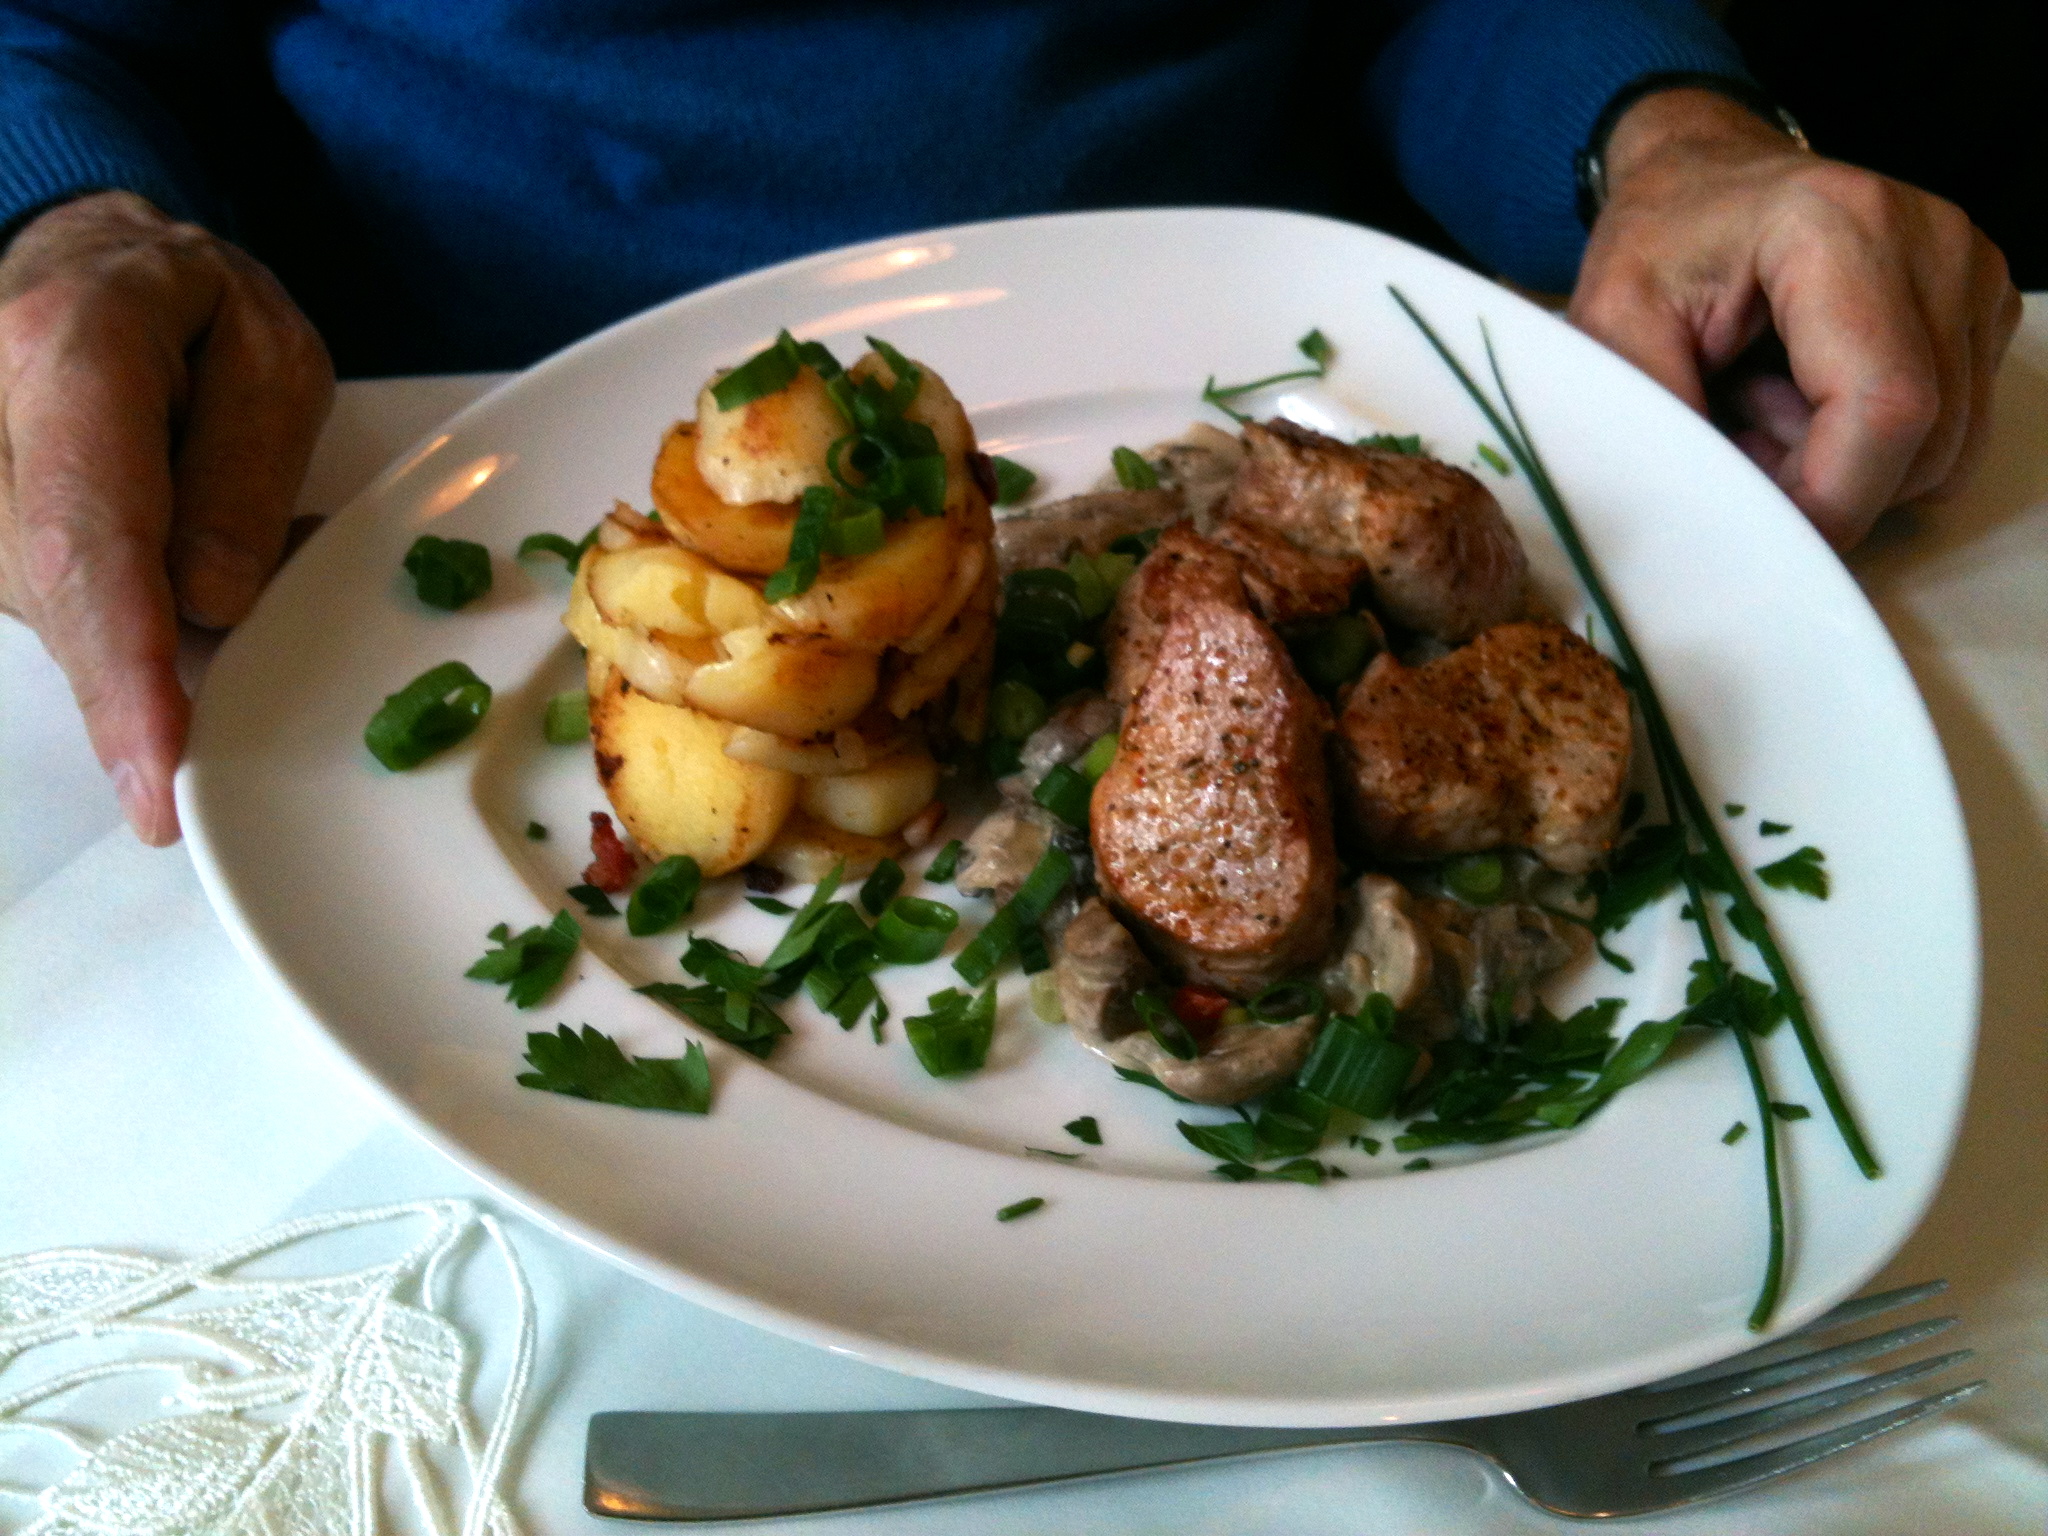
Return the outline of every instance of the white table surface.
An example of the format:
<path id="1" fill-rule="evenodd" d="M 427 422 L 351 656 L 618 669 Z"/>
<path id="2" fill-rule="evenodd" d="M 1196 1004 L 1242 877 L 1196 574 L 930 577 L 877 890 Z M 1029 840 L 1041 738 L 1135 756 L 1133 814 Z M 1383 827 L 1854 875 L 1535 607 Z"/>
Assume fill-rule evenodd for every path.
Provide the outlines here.
<path id="1" fill-rule="evenodd" d="M 0 620 L 0 1254 L 84 1244 L 188 1254 L 294 1214 L 432 1195 L 484 1195 L 470 1178 L 390 1124 L 244 966 L 206 904 L 184 852 L 145 850 L 125 829 L 74 720 L 65 686 L 25 628 Z M 2048 1531 L 2048 510 L 2048 296 L 2035 295 L 2005 371 L 1990 454 L 1974 487 L 1953 505 L 1892 519 L 1851 564 L 1913 669 L 1950 757 L 1974 844 L 1984 943 L 1983 1029 L 1966 1127 L 1940 1198 L 1880 1284 L 1944 1276 L 1993 1389 L 1947 1417 L 1753 1496 L 1630 1524 L 1640 1533 L 1998 1534 Z M 589 1413 L 616 1407 L 780 1408 L 966 1405 L 980 1400 L 769 1335 L 666 1295 L 527 1224 L 511 1222 L 538 1297 L 541 1351 L 512 1489 L 531 1531 L 600 1531 L 580 1505 L 582 1441 Z M 1573 1528 L 1534 1511 L 1475 1460 L 1450 1450 L 1400 1446 L 1278 1459 L 749 1530 L 871 1532 L 1538 1532 Z M 334 511 L 383 464 L 495 380 L 471 377 L 345 384 L 304 495 L 304 511 Z M 0 1502 L 0 1532 L 16 1528 L 27 1509 Z M 491 1329 L 485 1375 L 505 1345 Z"/>

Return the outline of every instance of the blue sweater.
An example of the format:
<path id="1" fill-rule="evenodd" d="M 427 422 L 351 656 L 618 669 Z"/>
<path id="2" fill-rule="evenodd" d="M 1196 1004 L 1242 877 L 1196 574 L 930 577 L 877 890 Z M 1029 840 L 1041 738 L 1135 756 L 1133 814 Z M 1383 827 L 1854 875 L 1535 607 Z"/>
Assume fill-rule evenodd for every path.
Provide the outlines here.
<path id="1" fill-rule="evenodd" d="M 1584 242 L 1573 210 L 1572 154 L 1611 95 L 1641 74 L 1680 68 L 1743 75 L 1734 47 L 1690 0 L 1383 0 L 1379 6 L 1289 0 L 603 0 L 0 0 L 0 229 L 91 189 L 126 188 L 242 242 L 274 266 L 327 335 L 345 374 L 519 366 L 617 317 L 735 272 L 823 247 L 912 228 L 1053 209 L 1176 203 L 1256 203 L 1371 217 L 1365 168 L 1383 154 L 1411 192 L 1480 263 L 1538 288 L 1569 288 Z"/>

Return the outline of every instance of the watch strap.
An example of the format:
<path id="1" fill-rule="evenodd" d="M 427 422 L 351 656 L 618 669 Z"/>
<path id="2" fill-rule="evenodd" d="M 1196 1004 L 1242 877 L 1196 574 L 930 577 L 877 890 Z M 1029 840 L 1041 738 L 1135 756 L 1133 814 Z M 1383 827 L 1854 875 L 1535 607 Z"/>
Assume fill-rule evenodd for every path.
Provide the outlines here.
<path id="1" fill-rule="evenodd" d="M 1613 130 L 1627 111 L 1647 96 L 1674 89 L 1701 89 L 1724 96 L 1784 133 L 1802 150 L 1811 151 L 1811 144 L 1797 120 L 1756 85 L 1738 77 L 1701 71 L 1670 71 L 1647 74 L 1632 81 L 1611 97 L 1593 124 L 1585 145 L 1573 156 L 1578 216 L 1588 230 L 1607 201 L 1606 149 Z"/>

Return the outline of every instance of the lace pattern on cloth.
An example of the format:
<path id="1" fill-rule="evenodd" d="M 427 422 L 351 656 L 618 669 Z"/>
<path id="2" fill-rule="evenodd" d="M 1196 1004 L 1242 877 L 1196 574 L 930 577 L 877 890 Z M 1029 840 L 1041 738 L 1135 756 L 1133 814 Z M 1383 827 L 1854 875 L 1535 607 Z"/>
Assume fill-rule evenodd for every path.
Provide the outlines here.
<path id="1" fill-rule="evenodd" d="M 35 1511 L 15 1536 L 377 1536 L 388 1501 L 401 1489 L 430 1536 L 521 1536 L 498 1488 L 534 1358 L 534 1307 L 523 1272 L 500 1224 L 466 1200 L 426 1200 L 295 1219 L 192 1260 L 163 1260 L 108 1250 L 66 1248 L 0 1260 L 0 1452 L 18 1434 L 58 1442 L 78 1458 L 57 1480 L 41 1488 L 0 1484 L 5 1503 L 26 1500 Z M 479 1229 L 507 1269 L 519 1321 L 510 1369 L 488 1429 L 480 1431 L 468 1404 L 470 1350 L 462 1333 L 443 1311 L 450 1258 Z M 284 1279 L 237 1274 L 243 1267 L 313 1238 L 404 1220 L 425 1218 L 429 1231 L 396 1259 L 339 1274 Z M 63 1396 L 110 1377 L 144 1371 L 170 1375 L 169 1412 L 96 1441 L 59 1418 Z M 62 1368 L 22 1385 L 17 1364 L 37 1351 L 76 1339 L 110 1339 L 151 1352 Z M 458 1527 L 452 1518 L 446 1464 L 458 1458 L 468 1490 Z M 453 1447 L 437 1462 L 428 1447 Z"/>

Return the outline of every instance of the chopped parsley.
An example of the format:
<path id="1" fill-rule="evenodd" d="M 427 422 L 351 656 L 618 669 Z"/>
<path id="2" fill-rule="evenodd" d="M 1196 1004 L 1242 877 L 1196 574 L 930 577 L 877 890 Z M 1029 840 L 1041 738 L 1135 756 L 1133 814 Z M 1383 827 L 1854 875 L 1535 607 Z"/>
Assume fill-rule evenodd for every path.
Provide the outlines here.
<path id="1" fill-rule="evenodd" d="M 495 946 L 465 972 L 466 977 L 507 985 L 507 1000 L 520 1009 L 536 1006 L 561 979 L 580 944 L 580 927 L 565 909 L 545 927 L 534 926 L 514 936 L 506 924 L 498 924 L 487 935 Z"/>
<path id="2" fill-rule="evenodd" d="M 1756 871 L 1757 877 L 1765 884 L 1775 889 L 1799 892 L 1821 900 L 1827 899 L 1830 889 L 1829 876 L 1822 866 L 1825 856 L 1818 848 L 1808 845 L 1773 863 L 1759 867 Z"/>
<path id="3" fill-rule="evenodd" d="M 612 1039 L 585 1023 L 580 1034 L 561 1024 L 555 1033 L 529 1033 L 525 1058 L 534 1070 L 517 1076 L 521 1086 L 614 1105 L 701 1115 L 709 1111 L 712 1095 L 710 1072 L 702 1046 L 689 1042 L 682 1058 L 629 1058 Z"/>
<path id="4" fill-rule="evenodd" d="M 566 894 L 578 902 L 588 915 L 600 917 L 615 917 L 619 915 L 618 909 L 604 890 L 592 884 L 581 884 L 567 888 Z"/>
<path id="5" fill-rule="evenodd" d="M 1124 490 L 1137 491 L 1156 489 L 1159 483 L 1157 471 L 1141 454 L 1126 446 L 1116 446 L 1111 455 L 1112 468 L 1119 484 Z"/>

